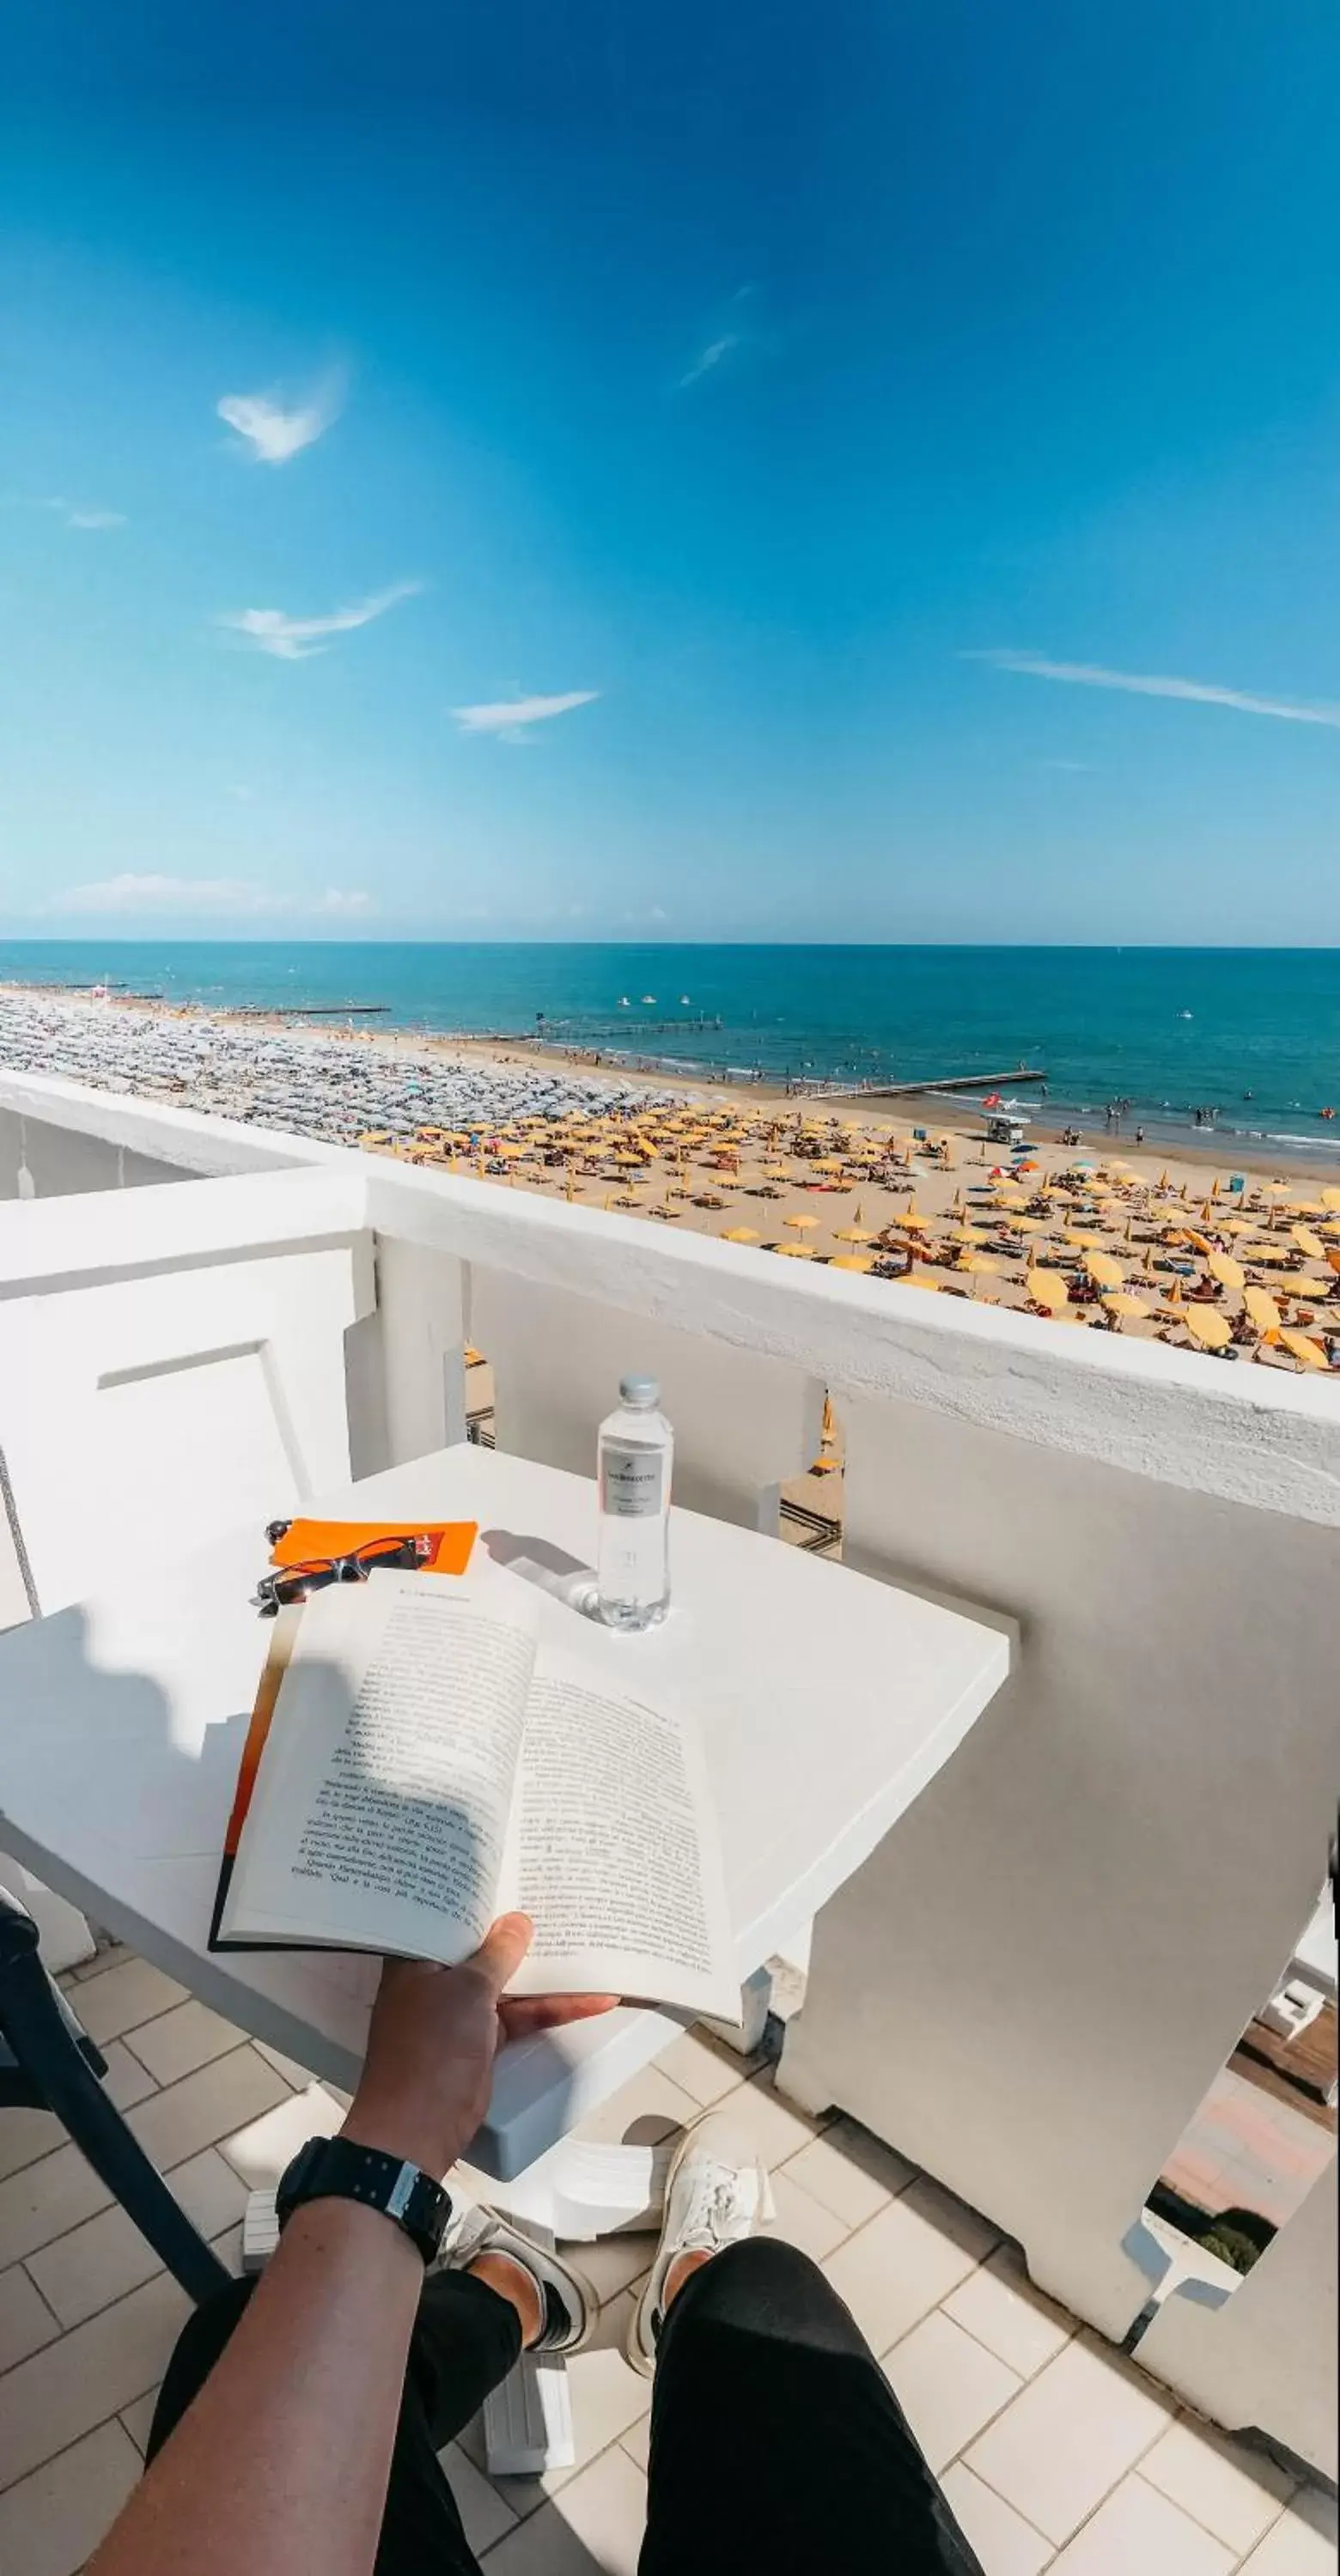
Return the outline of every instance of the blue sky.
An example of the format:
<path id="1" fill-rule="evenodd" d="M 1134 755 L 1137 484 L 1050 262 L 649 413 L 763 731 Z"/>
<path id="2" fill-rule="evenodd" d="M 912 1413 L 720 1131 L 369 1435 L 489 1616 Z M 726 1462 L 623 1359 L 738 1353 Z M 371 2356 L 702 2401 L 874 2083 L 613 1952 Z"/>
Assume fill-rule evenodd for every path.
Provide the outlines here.
<path id="1" fill-rule="evenodd" d="M 1329 5 L 1086 0 L 896 7 L 517 0 L 506 10 L 141 4 L 133 19 L 88 0 L 27 0 L 9 26 L 0 146 L 6 383 L 0 418 L 0 929 L 9 934 L 1137 940 L 1340 943 L 1340 156 L 1333 150 L 1340 25 Z"/>

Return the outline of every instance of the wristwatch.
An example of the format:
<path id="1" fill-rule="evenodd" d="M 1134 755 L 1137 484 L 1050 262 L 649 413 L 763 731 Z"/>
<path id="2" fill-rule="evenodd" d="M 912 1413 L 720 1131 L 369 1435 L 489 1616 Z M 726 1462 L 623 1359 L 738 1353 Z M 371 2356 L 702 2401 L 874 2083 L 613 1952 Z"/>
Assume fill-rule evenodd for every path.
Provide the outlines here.
<path id="1" fill-rule="evenodd" d="M 309 2138 L 286 2168 L 276 2191 L 276 2215 L 281 2232 L 296 2208 L 315 2199 L 345 2198 L 375 2209 L 394 2221 L 414 2241 L 427 2267 L 439 2251 L 452 2210 L 451 2198 L 438 2182 L 416 2165 L 341 2136 Z"/>

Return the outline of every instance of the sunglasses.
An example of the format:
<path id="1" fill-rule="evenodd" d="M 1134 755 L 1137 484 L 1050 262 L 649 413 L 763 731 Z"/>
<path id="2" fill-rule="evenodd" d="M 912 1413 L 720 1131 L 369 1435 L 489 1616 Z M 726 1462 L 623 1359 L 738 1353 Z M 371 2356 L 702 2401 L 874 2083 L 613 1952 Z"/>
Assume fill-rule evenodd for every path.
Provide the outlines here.
<path id="1" fill-rule="evenodd" d="M 313 1559 L 267 1573 L 260 1579 L 252 1602 L 263 1616 L 275 1616 L 281 1608 L 306 1599 L 309 1594 L 334 1584 L 365 1581 L 375 1568 L 417 1569 L 432 1560 L 436 1541 L 428 1533 L 372 1539 L 348 1554 Z M 290 1524 L 278 1521 L 268 1526 L 267 1535 L 273 1546 L 283 1536 Z"/>

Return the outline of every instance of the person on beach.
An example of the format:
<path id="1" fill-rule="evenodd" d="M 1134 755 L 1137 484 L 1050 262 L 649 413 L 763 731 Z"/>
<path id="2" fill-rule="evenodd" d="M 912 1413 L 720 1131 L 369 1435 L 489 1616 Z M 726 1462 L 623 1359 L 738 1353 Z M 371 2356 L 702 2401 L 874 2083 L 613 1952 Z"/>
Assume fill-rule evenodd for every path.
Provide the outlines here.
<path id="1" fill-rule="evenodd" d="M 498 2041 L 610 2008 L 614 1998 L 506 1999 L 532 1935 L 524 1915 L 497 1921 L 480 1950 L 458 1970 L 393 1960 L 384 1967 L 362 2078 L 338 2140 L 305 2147 L 280 2184 L 281 2243 L 262 2279 L 231 2284 L 186 2323 L 158 2397 L 144 2477 L 87 2569 L 94 2576 L 421 2576 L 479 2576 L 440 2456 L 525 2352 L 575 2354 L 593 2333 L 597 2302 L 578 2270 L 492 2213 L 427 2180 L 450 2171 L 484 2116 Z M 628 2359 L 653 2380 L 646 2531 L 639 2576 L 734 2576 L 755 2565 L 775 2576 L 865 2576 L 872 2567 L 896 2567 L 902 2576 L 983 2576 L 873 2354 L 817 2267 L 788 2244 L 756 2234 L 768 2207 L 767 2177 L 716 2118 L 689 2132 L 668 2179 L 661 2239 L 629 2329 Z M 398 2217 L 407 2165 L 419 2171 L 404 2218 Z"/>

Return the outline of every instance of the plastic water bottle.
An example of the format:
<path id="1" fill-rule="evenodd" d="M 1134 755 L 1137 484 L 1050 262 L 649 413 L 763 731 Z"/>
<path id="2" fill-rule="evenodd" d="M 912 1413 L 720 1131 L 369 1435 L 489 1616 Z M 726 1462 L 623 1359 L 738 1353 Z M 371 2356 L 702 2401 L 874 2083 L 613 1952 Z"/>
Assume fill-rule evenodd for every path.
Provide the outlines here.
<path id="1" fill-rule="evenodd" d="M 669 1605 L 668 1527 L 673 1456 L 673 1430 L 659 1408 L 659 1384 L 650 1377 L 627 1377 L 620 1382 L 620 1406 L 601 1423 L 598 1438 L 599 1539 L 598 1554 L 599 1615 L 605 1624 L 622 1630 L 642 1630 L 664 1618 Z"/>

